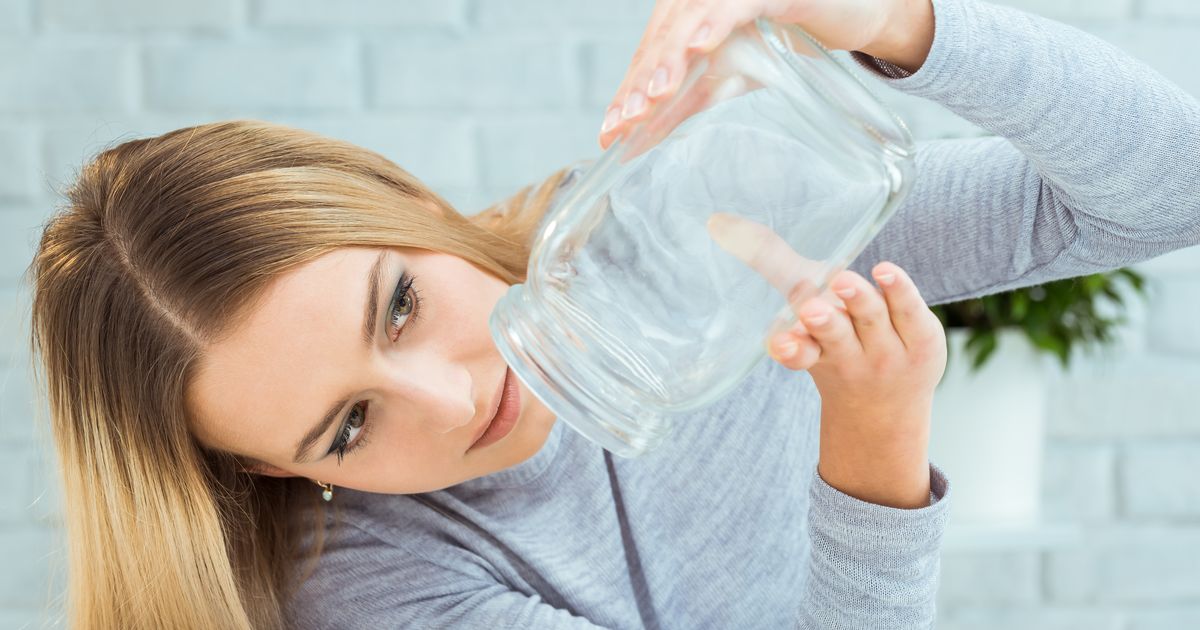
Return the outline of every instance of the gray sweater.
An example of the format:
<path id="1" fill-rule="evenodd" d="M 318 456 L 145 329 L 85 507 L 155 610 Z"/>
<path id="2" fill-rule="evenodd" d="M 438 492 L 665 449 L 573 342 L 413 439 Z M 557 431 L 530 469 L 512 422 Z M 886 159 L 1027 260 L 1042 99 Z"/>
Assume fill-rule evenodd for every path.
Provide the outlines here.
<path id="1" fill-rule="evenodd" d="M 815 474 L 820 399 L 810 377 L 764 359 L 730 396 L 679 421 L 664 447 L 635 459 L 614 458 L 558 421 L 540 452 L 511 468 L 436 492 L 414 495 L 384 495 L 337 489 L 342 519 L 315 572 L 288 609 L 294 628 L 870 628 L 925 628 L 933 626 L 941 537 L 948 509 L 947 480 L 931 466 L 932 499 L 930 507 L 906 511 L 866 503 L 836 491 Z M 935 304 L 1116 268 L 1200 242 L 1200 104 L 1149 68 L 1095 37 L 1050 20 L 971 0 L 935 0 L 936 36 L 927 61 L 913 76 L 858 53 L 855 59 L 897 89 L 934 100 L 1001 137 L 921 143 L 916 184 L 901 207 L 851 267 L 864 275 L 880 260 L 892 260 L 910 272 L 926 299 Z"/>

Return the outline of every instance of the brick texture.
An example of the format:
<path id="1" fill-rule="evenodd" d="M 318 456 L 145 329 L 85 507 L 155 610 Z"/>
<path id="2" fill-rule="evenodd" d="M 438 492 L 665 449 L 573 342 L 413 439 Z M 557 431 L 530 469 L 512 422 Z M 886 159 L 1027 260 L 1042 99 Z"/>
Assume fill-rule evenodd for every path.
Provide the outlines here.
<path id="1" fill-rule="evenodd" d="M 374 96 L 372 104 L 380 108 L 433 109 L 453 108 L 481 112 L 505 110 L 562 108 L 573 103 L 575 91 L 571 49 L 563 42 L 541 34 L 527 35 L 499 35 L 485 42 L 469 38 L 437 38 L 418 43 L 404 40 L 377 44 L 372 48 L 369 72 Z"/>
<path id="2" fill-rule="evenodd" d="M 132 48 L 124 44 L 31 41 L 20 43 L 9 40 L 0 44 L 0 96 L 0 115 L 7 113 L 46 115 L 65 112 L 86 113 L 93 116 L 132 109 L 138 100 L 135 59 Z"/>
<path id="3" fill-rule="evenodd" d="M 146 94 L 148 103 L 157 109 L 193 111 L 254 109 L 295 110 L 346 110 L 355 108 L 361 100 L 361 85 L 356 46 L 347 41 L 302 43 L 257 41 L 252 43 L 223 44 L 155 45 L 146 50 Z"/>
<path id="4" fill-rule="evenodd" d="M 1144 16 L 1154 18 L 1181 18 L 1195 22 L 1200 21 L 1200 4 L 1192 0 L 1142 0 L 1142 11 Z"/>
<path id="5" fill-rule="evenodd" d="M 1130 517 L 1192 518 L 1200 521 L 1200 484 L 1196 484 L 1197 464 L 1200 460 L 1200 443 L 1160 443 L 1156 441 L 1129 445 L 1124 449 L 1120 469 L 1120 488 L 1124 512 Z"/>
<path id="6" fill-rule="evenodd" d="M 50 30 L 122 31 L 138 29 L 153 30 L 190 29 L 227 29 L 237 25 L 241 16 L 240 0 L 206 0 L 202 2 L 163 2 L 156 0 L 42 0 L 39 5 L 44 26 Z"/>
<path id="7" fill-rule="evenodd" d="M 332 27 L 369 27 L 373 29 L 403 28 L 460 27 L 465 23 L 465 3 L 461 0 L 407 0 L 400 2 L 389 0 L 352 0 L 333 3 L 323 0 L 261 0 L 256 3 L 253 18 L 257 24 L 275 27 L 303 27 L 317 29 L 326 29 Z"/>
<path id="8" fill-rule="evenodd" d="M 1136 528 L 1123 525 L 1100 529 L 1087 536 L 1083 544 L 1069 548 L 1052 550 L 1047 553 L 1046 580 L 1048 598 L 1055 602 L 1074 604 L 1094 604 L 1144 606 L 1194 601 L 1200 597 L 1200 572 L 1196 571 L 1195 559 L 1200 552 L 1200 529 L 1150 526 Z"/>
<path id="9" fill-rule="evenodd" d="M 0 197 L 20 201 L 26 201 L 34 195 L 36 189 L 37 169 L 37 152 L 36 133 L 28 127 L 16 126 L 0 126 Z"/>

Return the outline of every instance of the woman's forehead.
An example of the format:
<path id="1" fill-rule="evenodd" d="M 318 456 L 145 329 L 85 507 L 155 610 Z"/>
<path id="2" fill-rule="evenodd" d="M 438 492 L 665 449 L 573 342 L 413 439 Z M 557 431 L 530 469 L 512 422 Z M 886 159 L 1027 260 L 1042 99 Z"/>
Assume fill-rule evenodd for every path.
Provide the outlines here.
<path id="1" fill-rule="evenodd" d="M 362 342 L 361 328 L 369 271 L 384 250 L 346 248 L 330 251 L 273 280 L 236 326 L 217 342 L 205 348 L 189 387 L 189 406 L 196 417 L 197 438 L 228 450 L 245 450 L 229 447 L 245 444 L 248 439 L 263 441 L 264 435 L 281 434 L 277 440 L 284 442 L 307 421 L 341 392 L 348 368 L 359 362 L 367 351 Z"/>

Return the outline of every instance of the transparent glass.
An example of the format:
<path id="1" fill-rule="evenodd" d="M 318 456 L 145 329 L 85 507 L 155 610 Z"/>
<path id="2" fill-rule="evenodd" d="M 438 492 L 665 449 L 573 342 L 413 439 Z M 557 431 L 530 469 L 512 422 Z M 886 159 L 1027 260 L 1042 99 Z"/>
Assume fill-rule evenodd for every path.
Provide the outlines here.
<path id="1" fill-rule="evenodd" d="M 668 435 L 672 417 L 709 405 L 731 391 L 764 356 L 770 335 L 795 323 L 792 306 L 824 291 L 830 278 L 854 260 L 891 214 L 912 180 L 913 143 L 906 128 L 845 65 L 799 28 L 761 19 L 737 29 L 715 51 L 693 58 L 679 90 L 623 133 L 572 187 L 560 194 L 542 221 L 523 284 L 512 286 L 495 307 L 488 324 L 502 356 L 528 388 L 573 429 L 619 456 L 632 457 L 655 447 Z"/>

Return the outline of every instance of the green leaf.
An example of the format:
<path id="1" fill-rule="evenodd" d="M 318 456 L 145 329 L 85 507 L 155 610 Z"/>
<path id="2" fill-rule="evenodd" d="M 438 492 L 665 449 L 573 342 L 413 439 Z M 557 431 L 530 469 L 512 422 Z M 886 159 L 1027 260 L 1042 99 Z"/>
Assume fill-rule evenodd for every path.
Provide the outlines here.
<path id="1" fill-rule="evenodd" d="M 1132 269 L 1125 268 L 1110 272 L 1059 280 L 1002 293 L 932 307 L 944 327 L 964 329 L 969 333 L 964 349 L 976 368 L 983 365 L 995 350 L 996 343 L 995 332 L 1009 327 L 1023 330 L 1038 351 L 1053 354 L 1066 366 L 1075 345 L 1106 344 L 1114 339 L 1113 329 L 1124 321 L 1123 315 L 1133 294 L 1121 291 L 1121 283 L 1127 283 L 1143 298 L 1148 286 L 1141 275 Z M 1101 302 L 1110 303 L 1117 308 L 1103 310 L 1112 312 L 1112 317 L 1101 316 Z"/>
<path id="2" fill-rule="evenodd" d="M 997 346 L 997 338 L 995 332 L 988 331 L 979 337 L 981 340 L 972 361 L 972 370 L 976 371 L 981 368 L 995 351 Z"/>
<path id="3" fill-rule="evenodd" d="M 1030 301 L 1027 293 L 1021 292 L 1013 292 L 1010 308 L 1010 318 L 1014 321 L 1019 321 L 1024 318 L 1028 311 Z"/>
<path id="4" fill-rule="evenodd" d="M 987 296 L 982 301 L 982 302 L 987 319 L 994 325 L 998 325 L 1003 320 L 1003 316 L 999 307 L 999 303 L 995 296 Z"/>
<path id="5" fill-rule="evenodd" d="M 1104 286 L 1103 289 L 1104 294 L 1117 304 L 1120 305 L 1124 305 L 1123 296 L 1111 286 Z"/>
<path id="6" fill-rule="evenodd" d="M 1114 273 L 1124 278 L 1132 285 L 1134 289 L 1140 293 L 1144 293 L 1145 281 L 1143 276 L 1137 272 L 1129 268 L 1123 268 L 1115 271 Z"/>

